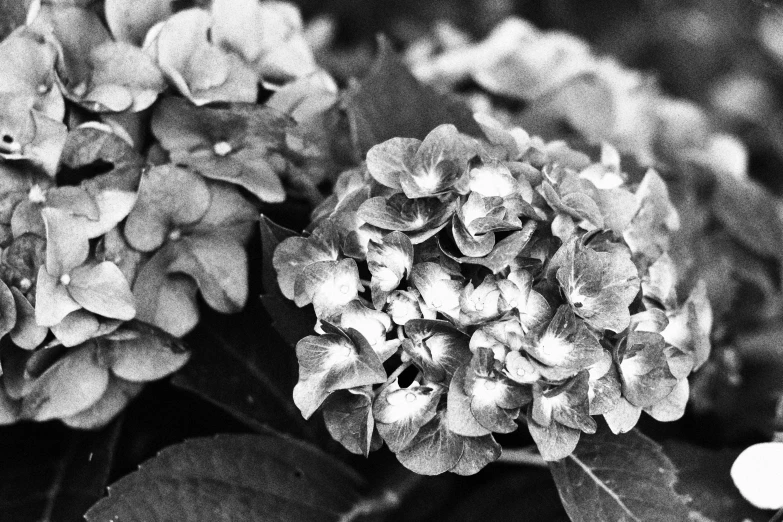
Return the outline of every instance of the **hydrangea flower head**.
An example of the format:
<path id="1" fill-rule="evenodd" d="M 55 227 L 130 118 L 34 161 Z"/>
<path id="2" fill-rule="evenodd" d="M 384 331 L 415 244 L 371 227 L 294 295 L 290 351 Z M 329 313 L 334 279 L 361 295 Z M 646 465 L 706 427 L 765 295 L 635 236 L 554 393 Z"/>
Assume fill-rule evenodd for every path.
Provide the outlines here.
<path id="1" fill-rule="evenodd" d="M 310 236 L 288 238 L 277 247 L 274 264 L 282 292 L 302 307 L 312 302 L 321 324 L 337 324 L 349 330 L 321 329 L 322 335 L 308 337 L 299 343 L 300 381 L 294 396 L 307 418 L 322 404 L 330 430 L 348 450 L 367 455 L 383 439 L 406 467 L 419 472 L 473 473 L 498 455 L 493 433 L 510 433 L 525 423 L 545 460 L 557 460 L 572 453 L 582 434 L 597 431 L 595 416 L 603 415 L 614 433 L 630 430 L 643 410 L 658 420 L 673 420 L 683 414 L 687 393 L 687 376 L 703 357 L 711 316 L 702 293 L 681 304 L 674 295 L 676 276 L 665 252 L 672 208 L 653 171 L 637 186 L 625 185 L 619 155 L 607 147 L 596 160 L 561 143 L 554 145 L 481 117 L 487 141 L 462 136 L 454 126 L 438 126 L 423 141 L 396 137 L 368 151 L 364 186 L 356 186 L 356 171 L 346 172 L 343 185 L 352 187 L 349 193 L 315 211 L 321 221 Z M 329 422 L 349 407 L 363 427 L 355 436 Z M 346 239 L 363 226 L 378 231 L 363 250 L 350 249 Z M 363 346 L 372 347 L 365 365 L 357 366 Z"/>

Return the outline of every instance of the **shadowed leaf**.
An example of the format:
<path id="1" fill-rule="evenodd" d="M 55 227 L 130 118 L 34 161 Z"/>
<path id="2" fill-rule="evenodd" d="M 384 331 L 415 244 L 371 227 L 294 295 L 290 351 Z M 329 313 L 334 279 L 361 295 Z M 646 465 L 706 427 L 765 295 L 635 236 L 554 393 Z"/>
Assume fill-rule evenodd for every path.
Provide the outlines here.
<path id="1" fill-rule="evenodd" d="M 387 40 L 382 38 L 379 43 L 378 57 L 369 74 L 347 94 L 344 103 L 347 108 L 357 148 L 362 156 L 374 145 L 396 137 L 404 137 L 422 139 L 433 129 L 441 124 L 452 123 L 462 132 L 481 137 L 481 130 L 473 119 L 470 109 L 459 101 L 446 95 L 440 94 L 416 80 L 393 50 Z"/>
<path id="2" fill-rule="evenodd" d="M 637 431 L 615 436 L 603 425 L 595 435 L 583 435 L 579 445 L 573 454 L 560 461 L 550 463 L 550 467 L 566 510 L 574 522 L 601 520 L 652 522 L 676 522 L 689 520 L 689 511 L 684 499 L 672 489 L 676 481 L 676 467 L 664 454 L 660 446 Z"/>
<path id="3" fill-rule="evenodd" d="M 125 477 L 110 487 L 109 496 L 95 505 L 85 516 L 89 522 L 112 520 L 116 522 L 163 522 L 171 520 L 207 521 L 222 520 L 319 521 L 337 521 L 359 498 L 358 490 L 362 485 L 361 479 L 351 470 L 329 456 L 306 444 L 269 435 L 233 435 L 213 438 L 194 439 L 166 449 L 153 459 L 142 465 L 139 471 Z"/>

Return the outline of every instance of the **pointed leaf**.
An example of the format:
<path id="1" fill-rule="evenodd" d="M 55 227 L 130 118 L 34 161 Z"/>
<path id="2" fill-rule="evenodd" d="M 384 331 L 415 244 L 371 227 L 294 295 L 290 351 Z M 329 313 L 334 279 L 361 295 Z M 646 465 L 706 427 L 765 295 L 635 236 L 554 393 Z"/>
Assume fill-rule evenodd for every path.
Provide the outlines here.
<path id="1" fill-rule="evenodd" d="M 347 94 L 345 102 L 359 151 L 362 156 L 374 145 L 396 137 L 402 137 L 422 139 L 439 124 L 452 123 L 461 131 L 476 136 L 481 136 L 481 130 L 475 122 L 469 109 L 451 97 L 437 93 L 433 89 L 418 82 L 394 53 L 389 43 L 384 39 L 380 39 L 378 57 L 368 75 Z"/>
<path id="2" fill-rule="evenodd" d="M 600 520 L 659 522 L 684 522 L 690 520 L 685 498 L 677 494 L 673 488 L 676 481 L 676 469 L 657 444 L 637 431 L 621 435 L 614 435 L 604 427 L 594 435 L 583 436 L 580 444 L 572 455 L 560 461 L 550 463 L 550 469 L 558 487 L 563 504 L 572 520 L 576 522 Z"/>
<path id="3" fill-rule="evenodd" d="M 261 278 L 264 293 L 261 297 L 261 301 L 272 320 L 272 325 L 291 347 L 295 347 L 296 343 L 305 336 L 313 333 L 313 328 L 316 320 L 311 309 L 298 307 L 282 294 L 282 286 L 278 286 L 277 270 L 274 264 L 277 252 L 277 246 L 287 238 L 295 236 L 294 232 L 278 226 L 262 215 L 260 224 L 262 248 Z M 284 273 L 288 279 L 294 267 L 290 267 L 280 271 L 281 278 Z M 295 278 L 290 281 L 292 298 Z"/>
<path id="4" fill-rule="evenodd" d="M 94 522 L 114 519 L 120 522 L 163 522 L 175 516 L 198 522 L 213 520 L 216 512 L 241 520 L 293 520 L 336 521 L 359 500 L 359 488 L 363 486 L 361 478 L 337 460 L 306 444 L 289 439 L 266 435 L 223 435 L 216 438 L 193 439 L 166 449 L 135 472 L 125 477 L 111 487 L 109 496 L 96 504 L 86 515 L 88 522 Z"/>
<path id="5" fill-rule="evenodd" d="M 245 310 L 238 315 L 226 316 L 207 309 L 193 332 L 186 339 L 191 350 L 191 361 L 172 379 L 176 385 L 197 394 L 227 411 L 241 421 L 258 430 L 271 426 L 299 436 L 309 434 L 309 430 L 292 399 L 292 392 L 297 376 L 297 362 L 295 354 L 271 329 L 260 302 L 252 299 Z M 215 379 L 216 373 L 224 377 Z"/>

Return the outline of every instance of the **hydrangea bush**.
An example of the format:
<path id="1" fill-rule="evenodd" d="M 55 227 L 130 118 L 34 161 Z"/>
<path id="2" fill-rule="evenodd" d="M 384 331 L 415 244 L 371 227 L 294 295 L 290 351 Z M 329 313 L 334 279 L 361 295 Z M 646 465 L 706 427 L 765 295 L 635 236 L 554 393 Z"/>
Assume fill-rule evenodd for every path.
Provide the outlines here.
<path id="1" fill-rule="evenodd" d="M 0 423 L 58 418 L 73 427 L 96 428 L 107 424 L 147 382 L 165 377 L 185 365 L 190 355 L 180 339 L 199 322 L 198 294 L 216 312 L 238 313 L 248 300 L 248 241 L 257 224 L 259 204 L 283 202 L 287 190 L 312 197 L 321 172 L 316 165 L 319 151 L 307 129 L 307 119 L 316 118 L 335 88 L 316 67 L 304 39 L 298 10 L 286 3 L 214 2 L 207 8 L 194 5 L 186 9 L 162 3 L 106 1 L 104 5 L 87 2 L 32 2 L 26 25 L 15 30 L 0 45 L 0 289 L 0 380 Z M 257 104 L 263 82 L 277 90 L 265 106 Z M 304 125 L 297 128 L 293 112 Z"/>
<path id="2" fill-rule="evenodd" d="M 502 473 L 520 496 L 514 517 L 547 510 L 546 491 L 561 498 L 544 517 L 584 520 L 719 520 L 739 518 L 702 482 L 716 453 L 679 440 L 650 439 L 639 429 L 681 419 L 690 400 L 705 402 L 705 387 L 741 378 L 739 370 L 726 371 L 735 327 L 752 314 L 769 319 L 780 313 L 779 266 L 754 254 L 778 259 L 783 227 L 776 203 L 748 179 L 748 155 L 740 141 L 717 132 L 702 109 L 664 94 L 654 79 L 596 54 L 580 39 L 511 18 L 480 41 L 441 26 L 399 55 L 382 36 L 372 65 L 367 48 L 344 48 L 332 40 L 340 32 L 326 19 L 304 23 L 297 9 L 286 2 L 247 0 L 33 0 L 25 23 L 0 43 L 0 424 L 60 419 L 70 441 L 96 440 L 50 460 L 55 478 L 10 504 L 33 503 L 42 520 L 79 495 L 65 510 L 78 517 L 103 494 L 109 474 L 193 433 L 235 432 L 173 445 L 123 479 L 84 516 L 88 520 L 142 521 L 213 518 L 352 521 L 367 517 L 414 519 L 405 500 L 438 483 L 465 497 L 445 496 L 427 514 L 479 511 L 507 493 L 495 480 Z M 733 478 L 742 492 L 758 489 L 758 462 L 781 451 L 779 443 L 741 459 Z M 763 298 L 752 312 L 737 310 L 738 278 L 762 286 Z M 525 467 L 487 469 L 477 483 L 452 475 L 424 482 L 418 475 L 473 474 L 498 459 Z M 149 429 L 145 409 L 182 416 L 187 430 L 170 419 Z M 0 463 L 0 482 L 10 483 L 17 472 L 11 449 Z M 145 384 L 176 374 L 170 383 L 152 387 L 121 415 Z M 771 481 L 756 505 L 779 506 Z M 174 389 L 192 393 L 167 409 Z M 19 424 L 7 433 L 52 425 Z M 198 402 L 197 415 L 180 405 Z M 106 472 L 85 486 L 94 469 Z M 209 409 L 203 399 L 234 417 Z"/>
<path id="3" fill-rule="evenodd" d="M 277 247 L 273 259 L 282 293 L 299 306 L 314 305 L 318 333 L 298 341 L 299 379 L 293 398 L 306 419 L 320 408 L 331 434 L 352 452 L 366 454 L 385 442 L 406 467 L 423 474 L 472 474 L 501 455 L 493 435 L 515 432 L 519 422 L 525 423 L 545 460 L 558 460 L 572 453 L 583 433 L 596 433 L 596 416 L 602 415 L 615 434 L 633 429 L 643 410 L 659 421 L 680 419 L 688 398 L 688 375 L 708 359 L 711 313 L 702 284 L 682 303 L 676 296 L 676 271 L 667 253 L 670 236 L 680 225 L 663 180 L 651 169 L 637 185 L 629 185 L 616 150 L 605 145 L 598 162 L 560 142 L 545 142 L 520 128 L 506 129 L 484 116 L 479 119 L 487 139 L 473 139 L 450 125 L 438 126 L 423 139 L 395 138 L 370 148 L 365 166 L 341 174 L 339 192 L 318 209 L 310 236 L 288 238 Z"/>

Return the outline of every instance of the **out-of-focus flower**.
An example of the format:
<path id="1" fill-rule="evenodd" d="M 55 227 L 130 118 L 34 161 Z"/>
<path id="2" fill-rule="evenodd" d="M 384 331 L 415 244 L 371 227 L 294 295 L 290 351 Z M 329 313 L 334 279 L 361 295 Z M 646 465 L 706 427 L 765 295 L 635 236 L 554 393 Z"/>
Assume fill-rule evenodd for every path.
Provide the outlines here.
<path id="1" fill-rule="evenodd" d="M 239 56 L 223 49 L 209 38 L 213 21 L 208 11 L 192 8 L 177 13 L 150 29 L 144 43 L 144 49 L 156 62 L 168 79 L 181 94 L 197 105 L 219 101 L 255 102 L 258 94 L 257 76 Z"/>
<path id="2" fill-rule="evenodd" d="M 216 182 L 208 183 L 195 173 L 172 165 L 151 168 L 142 179 L 137 203 L 129 215 L 123 231 L 130 247 L 143 252 L 155 253 L 140 268 L 132 291 L 139 305 L 139 319 L 149 322 L 176 336 L 184 335 L 194 327 L 198 319 L 195 295 L 197 288 L 211 307 L 224 313 L 232 313 L 242 309 L 247 298 L 247 256 L 244 245 L 258 216 L 251 203 L 232 186 Z"/>
<path id="3" fill-rule="evenodd" d="M 236 104 L 218 107 L 196 107 L 179 98 L 166 98 L 156 107 L 151 128 L 161 144 L 169 153 L 172 162 L 190 168 L 207 178 L 224 181 L 244 187 L 262 201 L 271 202 L 282 202 L 286 195 L 280 177 L 286 173 L 287 163 L 280 153 L 285 151 L 286 130 L 291 124 L 290 120 L 271 109 L 253 104 Z"/>

